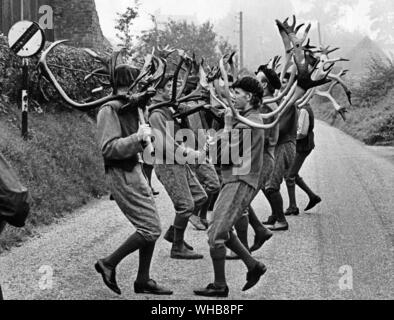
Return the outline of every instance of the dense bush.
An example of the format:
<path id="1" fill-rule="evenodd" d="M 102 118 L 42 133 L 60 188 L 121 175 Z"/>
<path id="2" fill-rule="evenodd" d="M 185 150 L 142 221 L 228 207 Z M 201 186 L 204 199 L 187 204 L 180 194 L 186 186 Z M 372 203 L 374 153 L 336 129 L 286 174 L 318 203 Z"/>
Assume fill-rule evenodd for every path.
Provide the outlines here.
<path id="1" fill-rule="evenodd" d="M 369 71 L 367 75 L 359 83 L 351 82 L 353 97 L 353 106 L 348 106 L 348 111 L 346 124 L 336 115 L 332 108 L 325 99 L 315 98 L 312 103 L 316 111 L 317 117 L 324 120 L 350 134 L 356 138 L 370 145 L 394 145 L 394 63 L 388 60 L 384 61 L 376 59 L 372 59 L 368 67 Z M 340 89 L 336 89 L 334 94 L 337 100 L 343 105 L 347 105 L 345 96 Z"/>
<path id="2" fill-rule="evenodd" d="M 383 61 L 380 59 L 376 59 L 372 58 L 368 67 L 368 75 L 363 79 L 358 87 L 354 89 L 357 100 L 357 106 L 362 107 L 373 107 L 383 99 L 388 94 L 390 90 L 394 88 L 394 63 L 389 60 Z"/>
<path id="3" fill-rule="evenodd" d="M 19 230 L 9 227 L 0 239 L 0 250 L 22 240 L 25 236 L 34 233 L 34 226 L 52 223 L 55 219 L 85 204 L 91 199 L 100 197 L 107 193 L 104 177 L 103 163 L 96 141 L 95 118 L 64 106 L 58 96 L 50 85 L 45 84 L 45 90 L 50 98 L 51 102 L 45 103 L 37 89 L 38 83 L 37 75 L 34 70 L 35 62 L 33 58 L 30 64 L 31 72 L 31 87 L 32 99 L 30 105 L 41 110 L 35 113 L 34 108 L 29 114 L 29 140 L 23 140 L 20 136 L 20 111 L 16 102 L 20 92 L 20 59 L 11 54 L 5 44 L 5 39 L 0 37 L 0 151 L 14 167 L 23 183 L 27 186 L 32 196 L 32 209 L 26 228 Z M 96 84 L 92 82 L 84 84 L 83 79 L 85 75 L 65 69 L 52 69 L 62 84 L 71 97 L 80 101 L 89 96 L 89 92 Z M 78 49 L 62 46 L 50 58 L 50 63 L 86 70 L 91 70 L 96 66 L 90 57 Z"/>

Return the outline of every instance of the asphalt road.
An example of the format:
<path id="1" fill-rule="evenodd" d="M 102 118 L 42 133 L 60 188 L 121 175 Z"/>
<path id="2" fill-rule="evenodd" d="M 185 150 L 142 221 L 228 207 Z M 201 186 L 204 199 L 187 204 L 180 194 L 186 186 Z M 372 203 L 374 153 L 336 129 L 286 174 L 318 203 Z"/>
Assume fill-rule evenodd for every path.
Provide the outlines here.
<path id="1" fill-rule="evenodd" d="M 260 283 L 246 294 L 240 290 L 245 282 L 246 270 L 240 261 L 228 262 L 226 266 L 230 289 L 230 299 L 394 299 L 393 249 L 394 245 L 393 211 L 394 203 L 394 164 L 387 155 L 381 156 L 377 150 L 366 147 L 338 130 L 318 121 L 316 128 L 317 148 L 303 169 L 302 176 L 323 199 L 323 203 L 309 213 L 290 218 L 290 231 L 276 234 L 255 256 L 267 265 L 268 271 Z M 0 277 L 6 299 L 142 299 L 152 299 L 156 297 L 133 294 L 133 283 L 137 268 L 137 253 L 129 257 L 118 267 L 118 282 L 124 293 L 120 298 L 107 289 L 93 267 L 96 260 L 110 253 L 132 233 L 133 229 L 113 202 L 103 200 L 94 202 L 54 225 L 38 229 L 40 236 L 0 256 Z M 205 256 L 204 260 L 193 262 L 170 260 L 169 255 L 170 245 L 162 239 L 159 240 L 153 263 L 152 276 L 161 283 L 173 289 L 176 293 L 168 299 L 194 299 L 192 288 L 204 286 L 212 280 L 212 268 L 209 256 L 206 234 L 189 227 L 186 240 Z M 173 208 L 163 188 L 155 180 L 156 188 L 161 192 L 157 202 L 165 230 L 173 219 Z M 260 195 L 253 204 L 262 219 L 269 215 L 268 204 Z M 298 190 L 297 194 L 300 207 L 304 208 L 307 203 L 307 197 Z"/>

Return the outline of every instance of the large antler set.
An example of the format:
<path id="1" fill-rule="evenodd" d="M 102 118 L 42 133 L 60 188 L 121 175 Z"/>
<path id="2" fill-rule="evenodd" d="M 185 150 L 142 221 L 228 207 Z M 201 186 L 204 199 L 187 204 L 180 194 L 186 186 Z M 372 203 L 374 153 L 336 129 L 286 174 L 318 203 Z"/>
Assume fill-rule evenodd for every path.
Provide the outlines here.
<path id="1" fill-rule="evenodd" d="M 277 116 L 276 120 L 269 125 L 254 123 L 241 116 L 234 106 L 228 80 L 228 69 L 235 79 L 239 76 L 234 60 L 235 52 L 223 56 L 216 67 L 208 68 L 208 74 L 204 69 L 204 61 L 197 63 L 195 56 L 190 57 L 184 50 L 169 48 L 157 49 L 157 56 L 154 51 L 145 57 L 144 64 L 137 78 L 130 87 L 127 94 L 118 95 L 114 76 L 115 70 L 120 52 L 115 52 L 112 56 L 101 57 L 90 49 L 85 51 L 103 66 L 86 75 L 85 80 L 98 76 L 105 76 L 109 78 L 109 82 L 100 80 L 101 89 L 112 87 L 113 91 L 106 97 L 87 103 L 79 103 L 71 99 L 62 88 L 48 66 L 47 61 L 47 55 L 56 47 L 66 41 L 58 41 L 52 44 L 42 55 L 38 65 L 39 70 L 43 78 L 51 82 L 65 101 L 73 107 L 83 111 L 87 111 L 98 107 L 110 101 L 124 99 L 126 108 L 130 103 L 132 94 L 142 93 L 150 87 L 156 88 L 165 75 L 169 57 L 177 53 L 179 60 L 174 73 L 171 100 L 149 106 L 149 112 L 159 108 L 172 106 L 176 111 L 180 104 L 185 102 L 202 100 L 206 97 L 206 93 L 223 108 L 230 108 L 237 120 L 255 128 L 269 129 L 276 125 L 287 109 L 294 105 L 301 106 L 307 104 L 315 95 L 328 98 L 332 103 L 335 109 L 345 119 L 346 108 L 340 106 L 331 94 L 334 87 L 339 84 L 346 92 L 349 101 L 351 104 L 351 93 L 342 78 L 348 70 L 342 70 L 337 74 L 331 73 L 337 62 L 349 60 L 338 58 L 332 59 L 328 56 L 339 48 L 320 47 L 319 49 L 311 45 L 308 36 L 312 24 L 307 24 L 300 36 L 299 34 L 305 24 L 298 25 L 294 15 L 293 22 L 290 26 L 288 18 L 283 22 L 276 20 L 280 35 L 283 41 L 285 51 L 283 65 L 280 74 L 282 83 L 287 73 L 290 75 L 287 85 L 278 92 L 275 97 L 262 100 L 267 104 L 276 102 L 280 103 L 280 107 L 271 113 L 262 115 L 265 120 Z M 199 77 L 199 82 L 196 90 L 187 96 L 183 96 L 186 85 L 190 76 Z M 275 70 L 279 67 L 280 57 L 278 56 L 269 61 L 268 68 Z M 330 82 L 331 83 L 327 90 L 317 89 Z M 181 86 L 177 86 L 181 75 L 182 76 Z M 220 86 L 220 79 L 224 82 L 224 86 Z M 200 110 L 196 107 L 195 112 Z"/>
<path id="2" fill-rule="evenodd" d="M 219 64 L 219 68 L 214 68 L 208 79 L 214 83 L 210 90 L 213 99 L 218 102 L 225 108 L 231 108 L 236 119 L 251 127 L 265 129 L 271 128 L 277 124 L 282 116 L 290 106 L 301 106 L 308 103 L 314 95 L 318 95 L 328 98 L 332 103 L 336 111 L 345 119 L 345 115 L 346 109 L 338 104 L 331 94 L 333 88 L 339 84 L 343 87 L 351 104 L 351 93 L 344 82 L 342 78 L 348 70 L 343 70 L 337 74 L 331 73 L 336 63 L 342 61 L 349 61 L 342 58 L 329 59 L 328 55 L 338 49 L 322 48 L 316 51 L 316 47 L 311 46 L 308 34 L 311 28 L 311 23 L 306 26 L 303 33 L 299 37 L 298 35 L 305 24 L 298 25 L 295 16 L 293 16 L 293 22 L 290 26 L 288 18 L 283 22 L 276 20 L 277 25 L 284 44 L 285 52 L 285 57 L 283 66 L 280 76 L 282 83 L 286 73 L 290 73 L 290 78 L 286 87 L 278 93 L 276 97 L 268 99 L 264 99 L 263 103 L 281 102 L 279 108 L 271 113 L 261 115 L 266 119 L 279 115 L 274 122 L 268 125 L 264 125 L 251 122 L 240 115 L 234 107 L 232 101 L 227 79 L 227 75 L 225 66 L 226 62 L 226 56 L 222 58 Z M 216 80 L 221 76 L 224 81 L 224 97 L 220 92 L 216 85 Z M 267 66 L 273 70 L 277 69 L 279 62 L 279 57 L 274 57 Z M 331 82 L 331 86 L 325 91 L 317 88 Z M 216 87 L 217 96 L 212 87 Z"/>
<path id="3" fill-rule="evenodd" d="M 145 63 L 138 77 L 134 81 L 127 94 L 118 94 L 115 79 L 115 70 L 118 65 L 118 59 L 121 52 L 115 52 L 108 58 L 101 57 L 92 50 L 86 50 L 87 53 L 93 57 L 96 61 L 101 63 L 102 67 L 93 71 L 85 77 L 85 81 L 94 76 L 105 76 L 109 77 L 109 82 L 99 82 L 104 87 L 112 87 L 113 91 L 107 96 L 91 102 L 85 103 L 80 103 L 71 99 L 63 89 L 49 67 L 47 61 L 47 56 L 59 45 L 67 41 L 67 40 L 55 41 L 52 45 L 50 45 L 42 54 L 37 66 L 39 72 L 43 78 L 51 82 L 64 101 L 74 108 L 83 111 L 88 111 L 99 107 L 108 102 L 116 100 L 124 100 L 126 105 L 129 101 L 132 94 L 138 93 L 138 90 L 135 90 L 138 84 L 142 83 L 142 79 L 147 84 L 143 88 L 144 90 L 150 84 L 154 85 L 158 83 L 165 74 L 166 66 L 165 60 L 154 56 L 153 54 L 149 55 L 145 58 Z M 144 93 L 140 88 L 139 93 L 143 94 Z"/>

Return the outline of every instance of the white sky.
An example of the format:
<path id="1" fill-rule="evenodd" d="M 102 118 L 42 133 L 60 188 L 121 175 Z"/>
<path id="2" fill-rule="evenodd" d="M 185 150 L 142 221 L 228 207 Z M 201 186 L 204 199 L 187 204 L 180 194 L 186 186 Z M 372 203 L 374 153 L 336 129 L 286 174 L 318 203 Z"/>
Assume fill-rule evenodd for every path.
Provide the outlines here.
<path id="1" fill-rule="evenodd" d="M 230 11 L 230 1 L 226 0 L 140 0 L 141 4 L 140 11 L 141 18 L 136 21 L 136 30 L 143 30 L 148 28 L 152 25 L 148 14 L 160 10 L 162 14 L 168 15 L 172 14 L 177 15 L 195 15 L 200 23 L 209 20 L 214 22 L 223 17 Z M 134 0 L 95 0 L 100 20 L 104 35 L 111 39 L 116 39 L 115 21 L 116 17 L 116 13 L 125 11 L 127 7 L 134 5 Z M 370 23 L 367 16 L 369 0 L 359 0 L 359 5 L 353 10 L 349 11 L 347 17 L 342 21 L 342 25 L 350 30 L 358 29 L 366 34 L 370 34 L 369 29 Z M 295 9 L 302 8 L 305 3 L 303 0 L 291 0 L 294 4 Z M 242 0 L 245 1 L 267 1 L 265 0 Z M 320 2 L 325 0 L 316 0 Z"/>

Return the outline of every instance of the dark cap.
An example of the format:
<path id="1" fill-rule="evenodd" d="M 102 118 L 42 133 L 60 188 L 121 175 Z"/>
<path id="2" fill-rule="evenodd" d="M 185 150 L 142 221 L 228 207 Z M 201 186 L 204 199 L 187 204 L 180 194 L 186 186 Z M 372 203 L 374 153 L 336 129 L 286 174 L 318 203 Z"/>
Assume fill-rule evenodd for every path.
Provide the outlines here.
<path id="1" fill-rule="evenodd" d="M 241 79 L 236 81 L 232 86 L 232 88 L 239 88 L 243 90 L 251 93 L 255 95 L 260 98 L 262 98 L 264 94 L 264 89 L 262 86 L 259 81 L 252 77 L 248 76 L 246 76 Z"/>
<path id="2" fill-rule="evenodd" d="M 280 79 L 275 71 L 271 69 L 269 69 L 267 65 L 261 65 L 258 69 L 256 73 L 256 76 L 259 72 L 263 72 L 268 82 L 274 89 L 278 90 L 282 87 Z"/>
<path id="3" fill-rule="evenodd" d="M 138 69 L 125 64 L 121 64 L 117 66 L 116 65 L 114 77 L 115 79 L 115 83 L 116 87 L 126 87 L 131 86 L 134 81 L 136 80 L 139 75 L 140 71 Z"/>
<path id="4" fill-rule="evenodd" d="M 158 89 L 164 89 L 164 88 L 167 84 L 168 82 L 173 80 L 174 76 L 170 74 L 166 74 L 158 85 L 157 88 Z"/>

